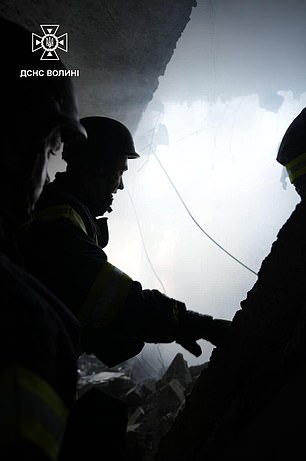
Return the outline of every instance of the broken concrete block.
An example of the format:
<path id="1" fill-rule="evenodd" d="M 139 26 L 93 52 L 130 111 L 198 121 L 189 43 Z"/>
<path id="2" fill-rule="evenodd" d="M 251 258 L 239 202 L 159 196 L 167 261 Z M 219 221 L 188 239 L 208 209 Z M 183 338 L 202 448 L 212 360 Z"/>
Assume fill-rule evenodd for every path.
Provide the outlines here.
<path id="1" fill-rule="evenodd" d="M 156 384 L 156 380 L 152 378 L 153 379 L 148 379 L 142 382 L 141 385 L 141 390 L 144 396 L 146 397 L 151 394 L 155 393 L 157 388 Z"/>
<path id="2" fill-rule="evenodd" d="M 191 383 L 192 379 L 187 362 L 181 353 L 178 353 L 174 358 L 167 370 L 161 379 L 157 384 L 158 387 L 162 387 L 165 383 L 175 379 L 180 382 L 185 390 Z"/>
<path id="3" fill-rule="evenodd" d="M 206 362 L 204 363 L 199 365 L 191 366 L 189 368 L 190 373 L 193 380 L 197 379 L 200 375 L 202 371 L 208 367 L 208 362 Z"/>
<path id="4" fill-rule="evenodd" d="M 128 422 L 128 426 L 132 426 L 140 422 L 143 417 L 145 413 L 143 408 L 142 407 L 138 407 L 130 416 Z"/>
<path id="5" fill-rule="evenodd" d="M 176 412 L 181 405 L 185 402 L 185 392 L 184 394 L 185 389 L 177 379 L 172 379 L 171 381 L 165 384 L 160 388 L 158 394 L 159 410 L 159 414 L 164 415 L 170 412 Z"/>
<path id="6" fill-rule="evenodd" d="M 130 389 L 123 395 L 122 394 L 121 398 L 128 406 L 129 407 L 136 407 L 142 404 L 143 400 L 143 394 L 139 386 L 135 385 Z"/>

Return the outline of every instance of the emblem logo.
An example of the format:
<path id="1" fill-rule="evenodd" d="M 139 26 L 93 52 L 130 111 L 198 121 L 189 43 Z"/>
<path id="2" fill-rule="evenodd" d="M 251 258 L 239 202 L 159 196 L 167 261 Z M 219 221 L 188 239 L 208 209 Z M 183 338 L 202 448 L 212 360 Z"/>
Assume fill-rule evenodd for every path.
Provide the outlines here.
<path id="1" fill-rule="evenodd" d="M 60 60 L 56 51 L 58 49 L 63 51 L 68 52 L 68 33 L 63 34 L 59 36 L 56 35 L 59 25 L 40 25 L 44 35 L 40 36 L 32 32 L 32 53 L 40 49 L 44 49 L 40 60 Z"/>

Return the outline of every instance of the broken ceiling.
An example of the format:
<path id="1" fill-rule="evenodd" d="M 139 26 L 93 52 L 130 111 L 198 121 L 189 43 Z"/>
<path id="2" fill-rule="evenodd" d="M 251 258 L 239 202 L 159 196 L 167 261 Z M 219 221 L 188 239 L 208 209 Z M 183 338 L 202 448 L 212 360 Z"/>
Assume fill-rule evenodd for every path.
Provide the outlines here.
<path id="1" fill-rule="evenodd" d="M 133 132 L 135 130 L 143 112 L 158 86 L 158 79 L 163 74 L 176 46 L 177 42 L 190 18 L 192 9 L 197 3 L 193 0 L 182 0 L 175 2 L 168 0 L 114 0 L 110 1 L 86 0 L 80 1 L 22 0 L 16 1 L 2 0 L 0 6 L 0 14 L 5 17 L 25 26 L 32 32 L 38 34 L 42 33 L 40 24 L 59 24 L 58 35 L 68 32 L 69 46 L 67 54 L 61 51 L 58 53 L 68 69 L 79 69 L 80 76 L 74 78 L 79 100 L 80 116 L 101 115 L 117 118 L 128 125 Z"/>

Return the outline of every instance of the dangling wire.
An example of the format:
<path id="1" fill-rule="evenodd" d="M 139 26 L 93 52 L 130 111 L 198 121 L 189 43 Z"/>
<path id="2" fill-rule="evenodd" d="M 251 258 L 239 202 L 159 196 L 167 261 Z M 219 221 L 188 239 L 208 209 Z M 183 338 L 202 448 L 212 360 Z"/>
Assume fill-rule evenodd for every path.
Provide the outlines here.
<path id="1" fill-rule="evenodd" d="M 154 138 L 156 131 L 161 115 L 160 112 L 154 127 L 147 132 L 150 133 L 150 140 L 146 146 L 141 150 L 143 151 L 147 150 L 149 155 L 153 154 L 173 188 L 182 204 L 190 217 L 199 229 L 203 232 L 206 237 L 210 239 L 213 244 L 214 244 L 226 254 L 235 261 L 243 267 L 252 273 L 257 276 L 259 274 L 249 267 L 240 260 L 233 255 L 222 246 L 206 231 L 203 228 L 197 221 L 192 214 L 184 201 L 182 197 L 171 178 L 162 164 L 157 155 L 154 148 Z M 158 276 L 153 268 L 147 255 L 150 266 L 151 265 L 152 269 L 160 283 L 162 284 Z M 145 250 L 145 244 L 140 230 L 141 237 L 143 242 L 144 248 Z M 138 218 L 136 218 L 139 229 L 140 227 Z M 135 215 L 136 215 L 135 207 L 133 204 Z M 192 133 L 189 135 L 192 136 Z"/>
<path id="2" fill-rule="evenodd" d="M 166 176 L 176 193 L 182 204 L 190 217 L 196 225 L 213 243 L 230 257 L 242 266 L 252 273 L 257 276 L 258 274 L 253 270 L 237 258 L 234 256 L 223 247 L 204 230 L 191 213 L 171 178 L 165 169 L 160 160 L 154 151 L 152 151 L 153 154 Z"/>
<path id="3" fill-rule="evenodd" d="M 132 205 L 134 212 L 141 240 L 146 257 L 153 273 L 160 284 L 162 288 L 163 293 L 165 294 L 166 290 L 164 285 L 162 281 L 158 275 L 153 265 L 147 250 L 142 231 L 138 217 L 135 205 L 131 195 L 130 195 L 129 191 L 125 188 L 126 190 Z"/>
<path id="4" fill-rule="evenodd" d="M 166 294 L 166 290 L 164 285 L 162 281 L 158 275 L 152 263 L 151 259 L 147 250 L 145 242 L 140 224 L 138 216 L 134 202 L 132 197 L 127 188 L 125 188 L 126 190 L 132 205 L 134 212 L 142 244 L 146 257 L 151 269 L 159 283 L 160 283 L 163 293 Z M 157 344 L 156 343 L 159 360 L 160 365 L 163 373 L 165 372 L 166 368 L 165 363 L 163 359 L 159 344 Z M 142 354 L 142 359 L 146 362 L 148 362 L 144 359 L 143 352 Z M 153 368 L 152 366 L 149 367 Z"/>

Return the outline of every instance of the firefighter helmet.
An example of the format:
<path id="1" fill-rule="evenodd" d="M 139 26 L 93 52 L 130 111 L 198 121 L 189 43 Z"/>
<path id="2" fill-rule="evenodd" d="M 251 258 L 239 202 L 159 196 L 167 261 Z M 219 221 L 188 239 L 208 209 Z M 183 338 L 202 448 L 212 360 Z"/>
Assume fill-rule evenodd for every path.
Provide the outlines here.
<path id="1" fill-rule="evenodd" d="M 306 177 L 302 177 L 306 174 L 306 108 L 304 108 L 296 118 L 291 123 L 287 129 L 283 137 L 278 150 L 277 161 L 281 164 L 286 167 L 290 181 L 295 184 L 305 181 Z"/>
<path id="2" fill-rule="evenodd" d="M 117 156 L 126 156 L 131 159 L 139 158 L 139 155 L 135 149 L 133 138 L 129 130 L 124 124 L 117 120 L 111 118 L 99 116 L 83 117 L 80 121 L 85 128 L 88 135 L 86 142 L 73 142 L 65 144 L 63 152 L 63 158 L 69 166 L 74 166 L 78 168 L 84 168 L 88 170 L 92 170 L 107 163 Z"/>

